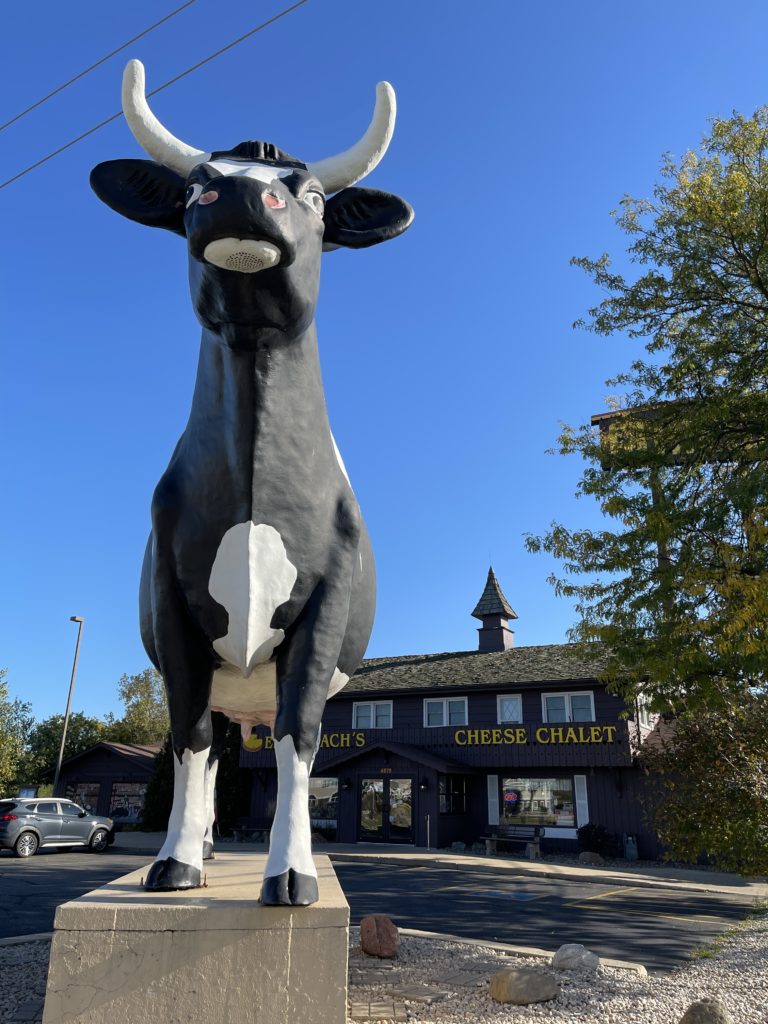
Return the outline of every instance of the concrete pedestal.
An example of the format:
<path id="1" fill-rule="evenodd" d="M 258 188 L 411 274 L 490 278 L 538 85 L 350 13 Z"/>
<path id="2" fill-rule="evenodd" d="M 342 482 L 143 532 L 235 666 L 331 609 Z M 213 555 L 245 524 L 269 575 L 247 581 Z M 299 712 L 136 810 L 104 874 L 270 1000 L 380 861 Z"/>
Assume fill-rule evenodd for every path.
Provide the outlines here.
<path id="1" fill-rule="evenodd" d="M 139 885 L 149 866 L 57 908 L 43 1024 L 198 1024 L 231 1024 L 238 1021 L 257 1021 L 262 1024 L 344 1024 L 346 1017 L 349 909 L 327 856 L 316 856 L 321 900 L 311 907 L 263 907 L 258 901 L 266 855 L 217 852 L 215 860 L 205 864 L 208 887 L 186 892 L 147 894 Z"/>

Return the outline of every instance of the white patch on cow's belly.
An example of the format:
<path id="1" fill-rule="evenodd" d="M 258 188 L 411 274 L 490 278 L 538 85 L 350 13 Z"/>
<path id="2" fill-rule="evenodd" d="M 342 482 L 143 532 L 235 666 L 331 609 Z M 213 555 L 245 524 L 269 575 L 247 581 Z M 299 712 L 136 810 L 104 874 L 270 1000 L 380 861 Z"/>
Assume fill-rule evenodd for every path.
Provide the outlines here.
<path id="1" fill-rule="evenodd" d="M 328 699 L 340 691 L 349 681 L 349 676 L 336 668 L 331 679 L 327 695 Z"/>
<path id="2" fill-rule="evenodd" d="M 336 459 L 342 473 L 349 484 L 351 484 L 344 462 L 333 434 L 331 434 L 331 438 Z"/>
<path id="3" fill-rule="evenodd" d="M 298 574 L 297 568 L 289 561 L 280 533 L 269 525 L 248 521 L 231 527 L 225 534 L 218 548 L 209 579 L 209 591 L 212 597 L 225 608 L 229 616 L 227 635 L 213 641 L 214 650 L 230 665 L 238 669 L 243 677 L 248 677 L 255 666 L 269 661 L 275 648 L 284 639 L 284 630 L 271 627 L 271 621 L 277 608 L 289 599 Z"/>

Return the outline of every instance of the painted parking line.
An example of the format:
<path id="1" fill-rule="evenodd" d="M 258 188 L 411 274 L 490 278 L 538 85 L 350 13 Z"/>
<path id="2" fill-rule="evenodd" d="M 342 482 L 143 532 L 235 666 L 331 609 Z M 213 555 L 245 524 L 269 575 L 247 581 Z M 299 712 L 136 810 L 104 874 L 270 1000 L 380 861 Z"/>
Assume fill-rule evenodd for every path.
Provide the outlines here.
<path id="1" fill-rule="evenodd" d="M 717 915 L 699 914 L 695 916 L 675 914 L 663 911 L 657 912 L 649 905 L 646 910 L 636 910 L 620 905 L 609 906 L 601 908 L 625 915 L 649 918 L 682 921 L 689 923 L 711 924 L 713 922 L 724 922 L 730 919 Z M 563 905 L 571 908 L 592 909 L 589 901 L 604 899 L 630 892 L 637 891 L 644 887 L 624 887 L 601 893 L 576 901 L 568 902 Z"/>

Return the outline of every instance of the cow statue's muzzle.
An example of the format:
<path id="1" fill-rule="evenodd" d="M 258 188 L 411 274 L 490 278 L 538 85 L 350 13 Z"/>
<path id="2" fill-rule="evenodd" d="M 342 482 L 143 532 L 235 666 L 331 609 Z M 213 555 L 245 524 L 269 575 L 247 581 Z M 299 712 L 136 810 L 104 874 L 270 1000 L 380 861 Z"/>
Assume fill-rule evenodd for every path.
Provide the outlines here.
<path id="1" fill-rule="evenodd" d="M 293 262 L 296 247 L 292 239 L 291 205 L 296 199 L 278 182 L 268 185 L 252 180 L 222 176 L 211 180 L 197 202 L 190 209 L 191 222 L 187 227 L 191 254 L 197 259 L 228 271 L 251 274 L 280 265 L 286 266 Z"/>

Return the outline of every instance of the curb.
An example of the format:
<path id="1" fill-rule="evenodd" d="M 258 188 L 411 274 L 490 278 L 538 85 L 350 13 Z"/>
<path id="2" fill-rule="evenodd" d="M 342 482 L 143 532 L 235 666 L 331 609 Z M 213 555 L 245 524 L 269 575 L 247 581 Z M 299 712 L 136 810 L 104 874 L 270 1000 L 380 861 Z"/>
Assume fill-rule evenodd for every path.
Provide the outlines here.
<path id="1" fill-rule="evenodd" d="M 0 939 L 0 947 L 15 945 L 39 941 L 46 941 L 52 939 L 54 932 L 47 932 L 45 933 L 33 933 L 28 935 L 7 937 L 9 938 Z"/>
<path id="2" fill-rule="evenodd" d="M 679 892 L 689 888 L 693 891 L 706 892 L 739 893 L 739 888 L 713 885 L 685 880 L 663 879 L 651 879 L 642 876 L 602 875 L 587 877 L 577 873 L 543 871 L 535 870 L 519 864 L 500 865 L 493 863 L 480 863 L 469 859 L 465 862 L 437 857 L 430 861 L 413 857 L 402 856 L 392 857 L 385 855 L 367 854 L 337 854 L 327 850 L 330 861 L 349 862 L 393 863 L 411 866 L 439 866 L 484 871 L 507 871 L 511 874 L 543 879 L 549 879 L 588 884 L 613 885 L 631 887 L 668 889 Z"/>
<path id="3" fill-rule="evenodd" d="M 454 942 L 487 948 L 517 956 L 522 956 L 550 961 L 555 952 L 535 947 L 531 947 L 501 943 L 455 935 L 398 927 L 400 934 L 416 938 L 424 938 L 436 941 Z M 608 958 L 600 956 L 600 965 L 633 972 L 641 976 L 647 976 L 647 970 L 644 965 L 634 962 Z"/>

